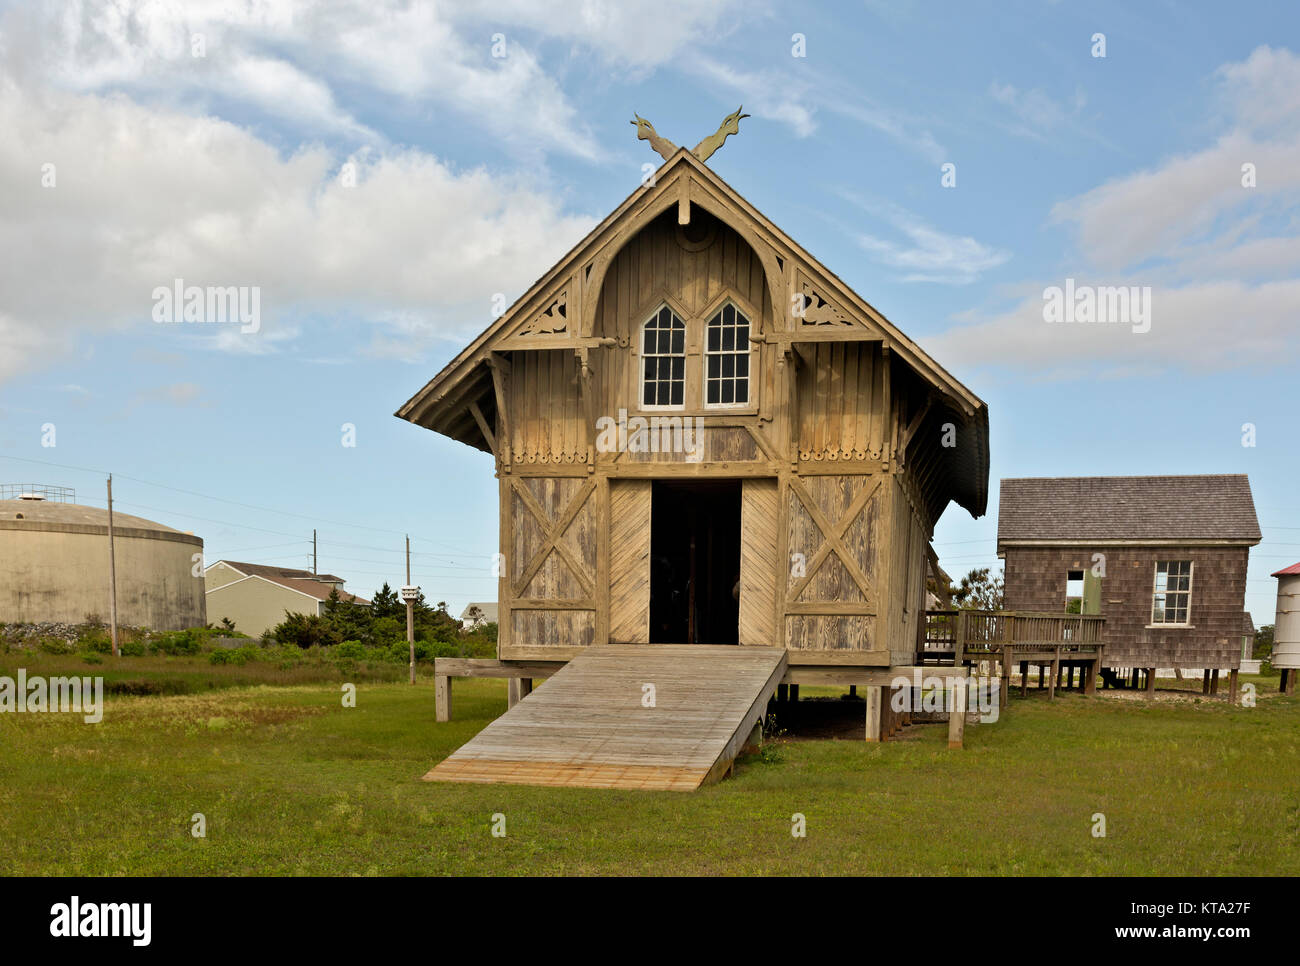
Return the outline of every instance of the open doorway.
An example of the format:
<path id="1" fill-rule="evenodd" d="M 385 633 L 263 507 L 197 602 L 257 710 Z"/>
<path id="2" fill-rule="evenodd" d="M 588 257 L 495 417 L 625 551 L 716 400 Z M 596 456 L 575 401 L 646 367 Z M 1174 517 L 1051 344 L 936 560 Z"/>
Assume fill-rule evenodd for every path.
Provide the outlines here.
<path id="1" fill-rule="evenodd" d="M 677 644 L 738 644 L 741 504 L 741 483 L 737 480 L 713 481 L 654 481 L 652 488 L 650 610 L 650 642 Z"/>

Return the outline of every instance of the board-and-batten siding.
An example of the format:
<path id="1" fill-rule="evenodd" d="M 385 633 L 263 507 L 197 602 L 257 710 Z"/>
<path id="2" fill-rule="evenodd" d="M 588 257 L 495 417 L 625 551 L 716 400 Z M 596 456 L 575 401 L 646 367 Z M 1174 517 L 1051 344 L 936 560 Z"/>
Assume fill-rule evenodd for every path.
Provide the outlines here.
<path id="1" fill-rule="evenodd" d="M 634 413 L 639 407 L 640 343 L 641 326 L 665 300 L 688 326 L 688 335 L 696 336 L 706 313 L 728 294 L 736 298 L 750 317 L 752 332 L 772 330 L 772 307 L 761 263 L 737 232 L 697 209 L 692 217 L 712 225 L 713 241 L 699 251 L 688 251 L 680 240 L 673 211 L 663 214 L 635 236 L 614 258 L 605 277 L 593 324 L 592 335 L 617 339 L 618 347 L 597 350 L 595 373 L 596 398 L 608 402 L 603 412 L 614 415 L 619 407 Z M 771 390 L 770 373 L 757 346 L 751 356 L 753 402 Z M 703 356 L 698 340 L 693 347 L 688 342 L 687 371 L 703 369 Z"/>
<path id="2" fill-rule="evenodd" d="M 806 346 L 802 351 L 807 360 L 798 373 L 798 446 L 800 459 L 805 461 L 876 460 L 890 457 L 893 449 L 893 401 L 886 395 L 888 388 L 884 373 L 885 364 L 879 343 L 820 343 Z"/>
<path id="3" fill-rule="evenodd" d="M 516 464 L 585 464 L 588 456 L 588 432 L 577 380 L 577 367 L 572 350 L 536 350 L 514 353 L 510 383 L 511 431 L 511 450 Z"/>

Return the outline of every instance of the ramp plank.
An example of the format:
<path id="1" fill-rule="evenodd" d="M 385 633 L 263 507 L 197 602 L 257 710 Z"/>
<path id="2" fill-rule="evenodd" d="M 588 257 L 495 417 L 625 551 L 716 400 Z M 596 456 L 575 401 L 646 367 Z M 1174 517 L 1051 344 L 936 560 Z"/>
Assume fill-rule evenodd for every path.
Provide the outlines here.
<path id="1" fill-rule="evenodd" d="M 724 775 L 756 724 L 786 669 L 786 652 L 780 648 L 686 645 L 614 645 L 588 648 L 521 701 L 424 776 L 425 780 L 655 790 L 693 790 Z M 655 685 L 655 707 L 642 707 L 644 684 Z"/>

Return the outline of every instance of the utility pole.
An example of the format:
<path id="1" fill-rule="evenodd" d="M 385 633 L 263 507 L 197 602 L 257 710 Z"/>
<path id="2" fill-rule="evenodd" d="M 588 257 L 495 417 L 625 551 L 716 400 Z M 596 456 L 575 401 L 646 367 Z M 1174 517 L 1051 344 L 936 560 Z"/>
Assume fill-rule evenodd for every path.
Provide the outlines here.
<path id="1" fill-rule="evenodd" d="M 112 653 L 114 657 L 120 656 L 118 633 L 115 566 L 115 556 L 113 516 L 112 479 L 109 473 L 107 484 L 108 529 L 110 566 L 110 617 Z"/>
<path id="2" fill-rule="evenodd" d="M 407 614 L 407 635 L 409 651 L 409 679 L 413 686 L 416 682 L 413 612 L 413 607 L 421 589 L 411 584 L 409 534 L 405 538 L 406 556 L 406 583 L 401 590 L 401 595 L 406 604 Z"/>
<path id="3" fill-rule="evenodd" d="M 313 564 L 312 571 L 313 575 L 318 575 L 317 564 L 318 566 L 317 557 L 317 532 L 315 528 L 313 528 Z"/>

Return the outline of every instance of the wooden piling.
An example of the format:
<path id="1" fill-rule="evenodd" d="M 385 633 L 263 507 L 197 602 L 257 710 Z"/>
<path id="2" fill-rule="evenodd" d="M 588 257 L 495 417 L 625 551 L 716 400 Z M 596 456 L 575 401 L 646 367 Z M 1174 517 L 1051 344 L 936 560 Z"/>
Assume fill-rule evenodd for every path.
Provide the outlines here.
<path id="1" fill-rule="evenodd" d="M 450 676 L 444 674 L 435 676 L 435 721 L 440 722 L 446 722 L 451 720 L 452 685 Z"/>

